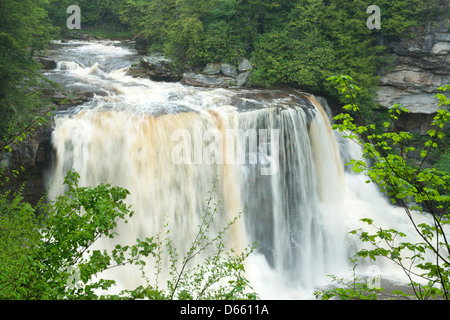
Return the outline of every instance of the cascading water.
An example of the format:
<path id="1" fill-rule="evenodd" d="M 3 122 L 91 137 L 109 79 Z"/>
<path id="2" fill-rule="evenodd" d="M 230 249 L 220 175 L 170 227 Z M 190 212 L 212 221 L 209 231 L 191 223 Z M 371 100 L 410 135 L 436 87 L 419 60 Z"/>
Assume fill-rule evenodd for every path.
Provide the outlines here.
<path id="1" fill-rule="evenodd" d="M 55 158 L 49 178 L 50 198 L 63 192 L 62 183 L 67 170 L 74 169 L 80 174 L 80 185 L 94 185 L 105 182 L 127 188 L 131 194 L 128 199 L 135 214 L 128 224 L 119 224 L 117 242 L 132 243 L 137 238 L 151 237 L 164 229 L 164 218 L 170 223 L 174 246 L 184 252 L 196 233 L 213 181 L 218 178 L 217 196 L 222 199 L 220 213 L 213 228 L 219 230 L 242 210 L 245 216 L 232 228 L 227 245 L 242 249 L 256 240 L 260 246 L 247 260 L 248 278 L 262 298 L 310 298 L 314 289 L 329 283 L 328 274 L 347 274 L 349 268 L 348 259 L 355 249 L 347 234 L 350 230 L 360 227 L 358 219 L 371 216 L 398 226 L 406 223 L 372 186 L 366 185 L 360 176 L 344 172 L 343 158 L 352 150 L 348 144 L 338 144 L 326 114 L 316 97 L 298 92 L 231 89 L 205 89 L 129 77 L 125 72 L 136 57 L 128 42 L 86 42 L 55 43 L 52 53 L 59 62 L 57 69 L 46 72 L 48 77 L 69 87 L 87 87 L 96 94 L 90 102 L 61 113 L 56 118 L 52 140 Z M 140 272 L 117 272 L 113 274 L 124 288 L 136 286 L 140 280 Z"/>

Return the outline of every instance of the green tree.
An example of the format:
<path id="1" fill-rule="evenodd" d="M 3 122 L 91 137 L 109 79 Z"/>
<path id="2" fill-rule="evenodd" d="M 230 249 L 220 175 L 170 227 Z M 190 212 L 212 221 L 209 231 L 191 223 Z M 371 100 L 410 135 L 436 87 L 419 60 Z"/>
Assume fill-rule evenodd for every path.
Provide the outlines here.
<path id="1" fill-rule="evenodd" d="M 0 2 L 0 122 L 0 133 L 3 138 L 8 132 L 14 135 L 15 128 L 12 124 L 19 128 L 29 121 L 37 109 L 47 109 L 40 88 L 41 76 L 38 71 L 40 65 L 35 59 L 36 51 L 44 48 L 48 40 L 52 29 L 48 22 L 46 7 L 48 0 L 31 0 L 19 1 L 8 0 Z"/>
<path id="2" fill-rule="evenodd" d="M 53 24 L 58 27 L 63 33 L 67 32 L 66 22 L 70 15 L 67 11 L 67 8 L 71 5 L 76 5 L 80 7 L 81 13 L 81 22 L 82 28 L 95 26 L 100 27 L 100 24 L 106 22 L 111 22 L 117 24 L 119 23 L 119 13 L 123 5 L 124 1 L 118 0 L 96 0 L 92 1 L 82 0 L 47 0 L 48 4 L 46 8 L 49 17 Z"/>
<path id="3" fill-rule="evenodd" d="M 0 298 L 5 299 L 35 300 L 54 299 L 207 299 L 241 299 L 256 298 L 244 276 L 244 260 L 251 253 L 251 249 L 243 253 L 225 252 L 224 248 L 223 235 L 235 221 L 231 221 L 219 234 L 211 236 L 209 227 L 217 214 L 217 209 L 210 206 L 210 199 L 197 235 L 189 251 L 180 259 L 176 248 L 172 246 L 169 232 L 144 239 L 137 239 L 134 245 L 116 245 L 112 251 L 91 248 L 101 238 L 113 238 L 117 236 L 116 227 L 118 222 L 132 220 L 133 213 L 125 201 L 129 191 L 105 183 L 95 187 L 78 187 L 79 174 L 69 171 L 65 180 L 66 192 L 51 203 L 40 203 L 36 208 L 23 201 L 20 191 L 10 197 L 9 191 L 0 197 Z M 131 290 L 124 290 L 117 294 L 108 294 L 106 290 L 115 287 L 115 281 L 103 278 L 101 272 L 113 268 L 119 268 L 127 265 L 137 265 L 142 273 L 142 278 L 146 284 Z M 168 253 L 171 277 L 165 286 L 157 282 L 162 270 L 164 246 Z M 193 259 L 212 246 L 217 249 L 206 260 L 197 265 L 193 265 Z M 144 270 L 145 265 L 153 262 L 156 278 L 151 280 Z M 223 279 L 229 280 L 227 285 L 216 285 Z"/>
<path id="4" fill-rule="evenodd" d="M 417 299 L 449 299 L 450 280 L 450 244 L 448 234 L 450 196 L 448 192 L 450 181 L 448 173 L 432 167 L 423 166 L 431 150 L 439 148 L 446 138 L 443 128 L 450 120 L 450 113 L 447 108 L 450 104 L 450 100 L 443 94 L 437 94 L 440 108 L 432 123 L 433 128 L 428 131 L 428 139 L 420 153 L 423 160 L 417 165 L 410 165 L 406 158 L 407 153 L 417 151 L 410 144 L 413 135 L 407 132 L 394 132 L 393 125 L 401 112 L 409 112 L 401 105 L 393 105 L 389 110 L 391 121 L 384 122 L 384 132 L 377 132 L 375 126 L 366 122 L 354 98 L 360 90 L 348 75 L 328 78 L 351 103 L 344 106 L 345 111 L 351 111 L 359 117 L 360 125 L 355 124 L 355 119 L 348 113 L 342 113 L 334 118 L 337 122 L 333 128 L 344 133 L 346 137 L 360 144 L 363 149 L 363 159 L 353 159 L 349 164 L 355 172 L 367 174 L 367 183 L 376 183 L 382 192 L 386 192 L 394 204 L 400 205 L 422 241 L 418 243 L 402 241 L 406 235 L 402 230 L 396 230 L 392 228 L 384 229 L 378 226 L 376 221 L 367 218 L 362 220 L 372 228 L 373 233 L 362 230 L 355 230 L 350 233 L 357 235 L 362 242 L 370 244 L 370 248 L 360 250 L 356 255 L 356 259 L 368 258 L 375 260 L 382 257 L 388 259 L 401 268 L 410 281 L 410 285 Z M 355 294 L 354 285 L 346 288 L 341 287 L 316 294 L 326 299 L 336 296 L 347 298 L 363 297 L 364 293 Z M 421 222 L 413 211 L 424 212 L 430 217 L 431 223 Z M 402 298 L 409 295 L 399 290 L 393 292 Z M 438 89 L 442 91 L 450 90 L 448 85 Z M 426 281 L 425 285 L 418 282 L 418 278 Z M 432 255 L 432 260 L 425 259 Z"/>
<path id="5" fill-rule="evenodd" d="M 188 63 L 192 65 L 201 66 L 209 62 L 217 62 L 221 61 L 235 63 L 241 57 L 251 58 L 254 66 L 253 83 L 262 86 L 287 85 L 301 88 L 310 92 L 318 92 L 339 99 L 332 86 L 324 80 L 334 74 L 347 74 L 353 77 L 364 90 L 357 97 L 363 113 L 368 114 L 375 105 L 374 99 L 378 82 L 376 73 L 380 66 L 386 67 L 389 63 L 383 53 L 382 39 L 390 39 L 408 36 L 414 28 L 421 27 L 437 18 L 445 9 L 441 0 L 421 1 L 393 1 L 384 0 L 377 3 L 381 10 L 382 18 L 382 28 L 378 30 L 367 29 L 366 22 L 370 15 L 365 10 L 374 3 L 368 0 L 291 0 L 287 1 L 269 0 L 265 1 L 247 0 L 203 0 L 199 1 L 183 0 L 162 1 L 158 0 L 126 0 L 120 9 L 122 21 L 130 24 L 135 32 L 139 32 L 151 42 L 151 51 L 161 51 L 177 59 L 179 64 Z"/>

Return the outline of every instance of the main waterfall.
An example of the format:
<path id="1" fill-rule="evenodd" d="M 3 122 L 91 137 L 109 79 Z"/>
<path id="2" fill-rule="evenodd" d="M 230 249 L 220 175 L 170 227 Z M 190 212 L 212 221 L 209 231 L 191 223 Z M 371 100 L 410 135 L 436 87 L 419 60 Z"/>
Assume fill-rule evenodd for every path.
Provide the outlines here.
<path id="1" fill-rule="evenodd" d="M 350 267 L 348 259 L 356 249 L 347 233 L 358 226 L 360 217 L 376 216 L 382 221 L 395 221 L 397 226 L 403 223 L 375 188 L 364 183 L 362 178 L 345 171 L 342 157 L 353 157 L 351 145 L 343 142 L 333 133 L 324 106 L 312 95 L 295 91 L 193 88 L 176 83 L 157 82 L 127 76 L 126 72 L 136 55 L 127 43 L 101 41 L 56 43 L 52 53 L 59 62 L 56 70 L 48 71 L 46 76 L 69 87 L 88 87 L 96 94 L 90 102 L 57 114 L 52 138 L 54 159 L 48 181 L 51 199 L 63 192 L 62 183 L 67 170 L 74 169 L 80 174 L 80 185 L 94 185 L 105 182 L 126 188 L 131 192 L 128 200 L 135 214 L 128 224 L 119 224 L 117 241 L 130 244 L 137 238 L 151 237 L 164 229 L 165 220 L 169 223 L 175 247 L 184 253 L 195 235 L 213 183 L 217 180 L 218 216 L 212 229 L 219 230 L 242 211 L 243 216 L 227 235 L 227 246 L 241 250 L 257 240 L 257 250 L 247 261 L 247 277 L 262 298 L 310 298 L 313 290 L 330 282 L 328 274 L 347 274 Z M 131 287 L 140 283 L 140 272 L 117 272 L 113 275 L 123 287 Z M 109 243 L 101 241 L 100 246 L 109 247 Z"/>

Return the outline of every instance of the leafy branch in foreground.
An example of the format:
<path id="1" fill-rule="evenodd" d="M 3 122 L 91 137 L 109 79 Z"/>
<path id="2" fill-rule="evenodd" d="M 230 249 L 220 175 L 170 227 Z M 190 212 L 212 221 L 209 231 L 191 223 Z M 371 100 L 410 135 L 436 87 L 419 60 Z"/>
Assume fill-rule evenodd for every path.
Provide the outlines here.
<path id="1" fill-rule="evenodd" d="M 363 249 L 355 255 L 360 258 L 368 257 L 373 260 L 383 257 L 400 266 L 410 281 L 410 285 L 417 299 L 449 299 L 450 281 L 450 244 L 448 240 L 448 233 L 450 197 L 448 193 L 449 181 L 448 172 L 424 165 L 433 148 L 438 149 L 445 139 L 444 127 L 450 120 L 450 113 L 446 107 L 450 105 L 450 101 L 443 93 L 436 94 L 440 107 L 428 132 L 428 138 L 422 150 L 417 150 L 412 144 L 412 135 L 408 132 L 398 132 L 394 125 L 400 114 L 409 110 L 398 104 L 394 105 L 389 109 L 390 121 L 386 121 L 380 134 L 373 124 L 368 124 L 361 113 L 355 98 L 360 89 L 352 83 L 353 79 L 348 76 L 336 76 L 327 79 L 333 82 L 350 103 L 342 107 L 349 112 L 337 115 L 334 119 L 337 123 L 332 128 L 361 146 L 363 151 L 363 159 L 354 159 L 349 163 L 355 172 L 364 173 L 368 178 L 367 183 L 376 183 L 381 191 L 386 193 L 394 204 L 399 205 L 404 211 L 415 231 L 422 241 L 418 243 L 402 241 L 406 236 L 403 232 L 391 228 L 385 229 L 376 226 L 376 222 L 370 219 L 361 220 L 373 228 L 376 232 L 372 234 L 362 230 L 354 230 L 350 233 L 357 235 L 362 242 L 369 243 L 373 249 Z M 408 152 L 419 152 L 422 159 L 417 163 L 409 163 Z M 419 220 L 417 213 L 422 213 L 430 219 L 429 223 Z M 324 292 L 316 294 L 324 298 L 330 298 L 331 294 Z M 450 90 L 450 85 L 439 87 L 440 92 Z M 398 296 L 408 296 L 404 292 L 398 291 Z"/>
<path id="2" fill-rule="evenodd" d="M 164 263 L 161 249 L 163 245 L 162 234 L 157 235 L 158 250 L 157 259 L 156 281 L 154 285 L 147 281 L 147 286 L 142 286 L 133 291 L 128 292 L 132 298 L 153 298 L 155 294 L 166 299 L 199 300 L 203 299 L 212 300 L 250 300 L 257 299 L 257 294 L 253 292 L 249 282 L 245 277 L 245 259 L 254 251 L 254 246 L 246 247 L 243 252 L 238 253 L 232 248 L 226 253 L 224 236 L 241 217 L 241 213 L 229 222 L 219 231 L 214 235 L 211 230 L 215 219 L 219 213 L 220 202 L 213 204 L 213 194 L 216 190 L 216 180 L 207 202 L 207 206 L 204 210 L 198 230 L 189 248 L 180 261 L 178 251 L 173 245 L 168 223 L 166 220 L 166 231 L 164 240 L 168 256 L 168 266 L 169 274 L 166 288 L 158 290 L 158 279 L 162 276 L 161 271 Z M 207 257 L 203 261 L 200 255 L 208 251 Z"/>
<path id="3" fill-rule="evenodd" d="M 51 203 L 41 203 L 35 208 L 24 202 L 19 190 L 10 200 L 9 193 L 0 195 L 0 299 L 35 299 L 176 299 L 206 298 L 211 299 L 233 299 L 256 298 L 254 294 L 244 292 L 249 286 L 244 276 L 244 260 L 251 251 L 236 255 L 233 251 L 225 254 L 222 236 L 236 220 L 232 220 L 215 238 L 208 237 L 208 230 L 218 209 L 211 211 L 209 205 L 203 217 L 197 237 L 182 262 L 182 266 L 178 269 L 176 249 L 172 246 L 167 232 L 167 245 L 173 278 L 168 280 L 167 288 L 163 289 L 158 286 L 158 277 L 162 272 L 163 243 L 160 235 L 142 240 L 137 238 L 134 245 L 116 245 L 111 251 L 94 249 L 93 245 L 101 238 L 114 238 L 118 235 L 115 231 L 118 221 L 132 219 L 133 213 L 124 201 L 129 193 L 126 189 L 105 184 L 94 187 L 78 187 L 79 175 L 75 172 L 68 172 L 65 180 L 66 192 Z M 102 278 L 102 272 L 115 268 L 134 265 L 139 268 L 142 278 L 147 281 L 147 286 L 140 286 L 132 290 L 124 290 L 117 294 L 109 294 L 108 290 L 116 286 L 116 281 Z M 188 266 L 192 259 L 212 245 L 216 245 L 216 251 L 196 267 Z M 150 285 L 144 268 L 151 259 L 156 259 L 156 285 Z M 222 280 L 228 280 L 227 285 L 216 287 L 212 286 Z"/>
<path id="4" fill-rule="evenodd" d="M 18 192 L 10 204 L 6 195 L 2 195 L 0 216 L 3 222 L 1 236 L 0 297 L 4 299 L 98 299 L 95 289 L 109 289 L 115 282 L 101 279 L 93 282 L 94 276 L 103 271 L 119 265 L 139 263 L 141 258 L 152 253 L 154 246 L 152 240 L 140 241 L 134 246 L 118 246 L 111 255 L 101 250 L 91 250 L 92 245 L 101 237 L 113 238 L 115 234 L 114 229 L 119 219 L 127 219 L 133 215 L 124 202 L 128 192 L 124 189 L 103 184 L 94 188 L 78 186 L 78 174 L 69 172 L 65 180 L 67 191 L 50 204 L 41 203 L 35 208 L 23 201 Z M 75 270 L 78 274 L 82 286 L 73 286 L 71 282 Z"/>

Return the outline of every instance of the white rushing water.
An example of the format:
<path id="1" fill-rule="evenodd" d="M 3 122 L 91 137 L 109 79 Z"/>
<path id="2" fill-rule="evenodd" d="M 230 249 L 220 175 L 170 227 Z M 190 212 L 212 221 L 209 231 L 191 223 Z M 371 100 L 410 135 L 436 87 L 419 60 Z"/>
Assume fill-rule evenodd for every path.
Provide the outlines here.
<path id="1" fill-rule="evenodd" d="M 165 216 L 169 221 L 175 247 L 183 252 L 193 239 L 214 180 L 218 178 L 217 197 L 221 199 L 220 214 L 213 228 L 218 230 L 240 212 L 245 213 L 227 237 L 228 245 L 241 250 L 256 240 L 260 245 L 247 261 L 247 277 L 263 299 L 308 299 L 313 297 L 313 291 L 330 283 L 329 274 L 348 276 L 351 268 L 348 258 L 355 252 L 357 242 L 347 232 L 363 226 L 358 219 L 371 217 L 381 226 L 389 226 L 407 232 L 410 228 L 403 211 L 391 207 L 374 186 L 365 183 L 366 178 L 345 171 L 343 158 L 357 156 L 358 150 L 351 143 L 336 139 L 325 111 L 315 97 L 297 92 L 284 92 L 235 89 L 205 89 L 130 77 L 125 73 L 137 56 L 130 43 L 107 41 L 56 43 L 51 53 L 58 61 L 58 68 L 45 74 L 68 88 L 87 88 L 96 93 L 91 101 L 56 116 L 53 139 L 55 158 L 49 180 L 51 198 L 63 192 L 62 184 L 66 171 L 73 168 L 81 175 L 80 185 L 94 185 L 105 182 L 127 188 L 131 194 L 128 200 L 135 214 L 128 224 L 120 224 L 118 230 L 120 243 L 132 243 L 137 238 L 150 237 L 163 230 Z M 113 275 L 123 287 L 132 287 L 140 283 L 140 273 L 114 271 Z M 402 281 L 400 271 L 379 263 L 378 267 L 383 277 Z M 370 265 L 362 266 L 361 273 L 369 270 Z"/>

